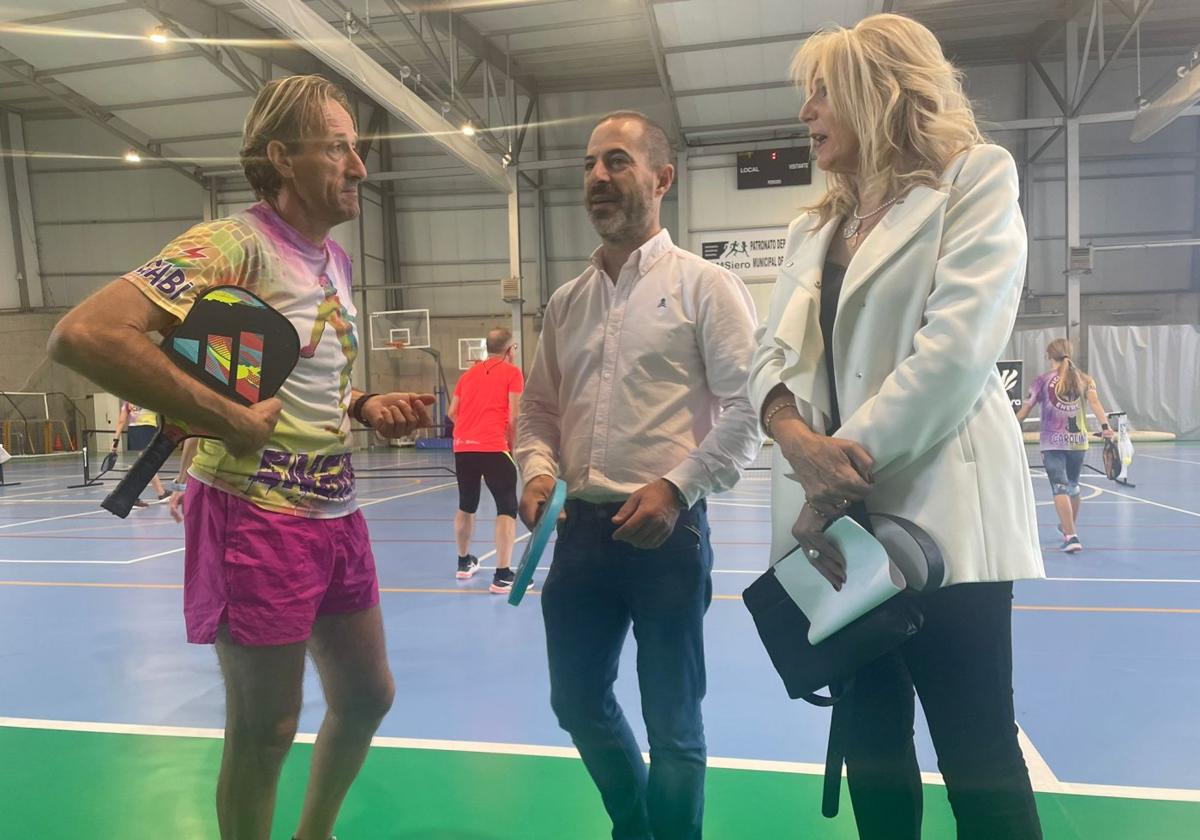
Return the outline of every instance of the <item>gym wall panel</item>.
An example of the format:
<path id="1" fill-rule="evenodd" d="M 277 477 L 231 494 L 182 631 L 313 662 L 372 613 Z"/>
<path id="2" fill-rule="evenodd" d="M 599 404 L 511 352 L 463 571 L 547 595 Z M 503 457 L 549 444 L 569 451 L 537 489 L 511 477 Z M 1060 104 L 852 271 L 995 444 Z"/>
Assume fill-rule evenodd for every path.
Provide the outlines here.
<path id="1" fill-rule="evenodd" d="M 177 217 L 187 216 L 199 220 L 206 195 L 204 189 L 170 169 L 148 169 L 129 173 L 117 171 L 56 173 L 52 172 L 35 172 L 33 177 L 36 188 L 33 193 L 34 209 L 39 222 L 44 224 L 76 220 L 119 220 L 132 218 Z"/>

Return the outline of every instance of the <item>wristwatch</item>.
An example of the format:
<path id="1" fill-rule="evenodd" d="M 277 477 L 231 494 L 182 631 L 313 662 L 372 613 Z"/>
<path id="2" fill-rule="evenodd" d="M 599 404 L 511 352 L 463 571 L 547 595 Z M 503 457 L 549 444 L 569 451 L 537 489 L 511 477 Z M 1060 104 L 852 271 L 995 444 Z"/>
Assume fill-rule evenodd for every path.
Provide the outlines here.
<path id="1" fill-rule="evenodd" d="M 173 492 L 185 492 L 187 488 L 187 484 L 186 480 L 182 482 L 174 481 L 170 483 L 170 490 Z"/>

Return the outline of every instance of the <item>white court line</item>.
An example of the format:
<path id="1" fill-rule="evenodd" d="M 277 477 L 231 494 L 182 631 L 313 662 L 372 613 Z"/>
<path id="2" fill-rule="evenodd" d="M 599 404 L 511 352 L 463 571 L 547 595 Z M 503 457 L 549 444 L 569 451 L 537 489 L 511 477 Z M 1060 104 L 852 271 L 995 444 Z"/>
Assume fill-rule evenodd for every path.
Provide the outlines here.
<path id="1" fill-rule="evenodd" d="M 0 509 L 7 504 L 14 505 L 19 505 L 24 504 L 28 505 L 39 504 L 43 505 L 60 504 L 75 505 L 96 503 L 96 497 L 91 498 L 63 499 L 6 499 L 0 498 Z"/>
<path id="2" fill-rule="evenodd" d="M 359 503 L 358 508 L 368 507 L 372 505 L 403 498 L 410 497 L 432 492 L 450 487 L 456 486 L 456 481 L 443 484 L 437 485 L 408 492 L 380 498 L 371 499 Z"/>
<path id="3" fill-rule="evenodd" d="M 10 501 L 37 496 L 43 496 L 49 494 L 65 492 L 71 492 L 77 494 L 81 491 L 99 488 L 103 489 L 103 485 L 95 485 L 91 487 L 67 488 L 62 487 L 29 492 L 24 492 L 0 497 L 0 502 Z"/>
<path id="4" fill-rule="evenodd" d="M 132 565 L 147 560 L 178 553 L 185 551 L 184 547 L 177 548 L 143 556 L 129 560 L 24 560 L 0 559 L 0 564 L 64 565 Z"/>
<path id="5" fill-rule="evenodd" d="M 99 508 L 95 510 L 73 514 L 63 515 L 0 525 L 0 529 L 4 529 L 52 521 L 89 516 L 108 512 Z"/>
<path id="6" fill-rule="evenodd" d="M 63 480 L 60 478 L 25 480 L 15 483 L 15 486 L 28 486 L 44 484 Z M 31 494 L 25 491 L 18 493 L 0 495 L 0 500 L 15 498 L 19 498 Z M 54 492 L 52 491 L 37 491 L 40 492 Z M 0 493 L 4 488 L 0 487 Z"/>
<path id="7" fill-rule="evenodd" d="M 1061 784 L 1044 758 L 1033 744 L 1024 730 L 1018 724 L 1017 731 L 1018 740 L 1029 773 L 1031 782 L 1035 790 L 1046 791 L 1054 790 Z"/>
<path id="8" fill-rule="evenodd" d="M 1196 517 L 1200 517 L 1200 512 L 1195 511 L 1172 506 L 1106 488 L 1101 488 L 1088 484 L 1084 484 L 1080 483 L 1084 486 L 1099 490 L 1103 493 L 1108 494 L 1176 512 Z"/>
<path id="9" fill-rule="evenodd" d="M 1040 792 L 1165 801 L 1200 802 L 1200 790 L 1083 784 L 1058 781 L 1022 731 L 1022 747 L 1029 750 L 1025 756 L 1030 768 L 1034 791 Z M 223 729 L 52 720 L 0 717 L 0 728 L 10 728 L 129 735 L 222 739 Z M 377 736 L 372 741 L 373 747 L 393 749 L 412 749 L 561 758 L 578 760 L 578 752 L 572 748 L 522 744 L 404 738 Z M 717 768 L 819 776 L 824 773 L 824 764 L 733 758 L 709 757 L 708 766 Z M 932 784 L 944 784 L 939 773 L 921 773 L 923 781 Z M 295 740 L 300 743 L 315 743 L 316 733 L 299 733 Z"/>
<path id="10" fill-rule="evenodd" d="M 1169 458 L 1162 456 L 1155 456 L 1142 453 L 1138 455 L 1138 458 L 1145 458 L 1195 465 L 1200 465 L 1200 461 L 1195 461 L 1183 459 Z"/>
<path id="11" fill-rule="evenodd" d="M 481 562 L 490 558 L 496 555 L 497 551 L 493 549 L 477 558 Z M 527 539 L 531 536 L 531 532 L 527 532 L 517 537 L 514 541 L 514 545 Z M 494 567 L 485 567 L 481 566 L 480 568 L 494 569 Z"/>
<path id="12" fill-rule="evenodd" d="M 1200 584 L 1200 579 L 1147 579 L 1111 578 L 1065 577 L 1049 577 L 1042 579 L 1049 581 L 1074 582 L 1088 582 L 1158 584 Z"/>

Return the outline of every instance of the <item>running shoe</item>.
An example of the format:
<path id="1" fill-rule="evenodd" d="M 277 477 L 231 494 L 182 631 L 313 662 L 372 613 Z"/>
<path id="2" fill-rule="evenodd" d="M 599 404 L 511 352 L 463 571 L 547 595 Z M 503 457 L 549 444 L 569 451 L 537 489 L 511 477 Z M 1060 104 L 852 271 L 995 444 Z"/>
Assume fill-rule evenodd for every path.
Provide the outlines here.
<path id="1" fill-rule="evenodd" d="M 456 573 L 456 578 L 462 580 L 468 579 L 474 576 L 479 567 L 479 560 L 473 555 L 469 555 L 459 558 Z"/>
<path id="2" fill-rule="evenodd" d="M 1083 547 L 1079 539 L 1076 535 L 1071 535 L 1064 540 L 1060 547 L 1061 551 L 1068 553 L 1077 553 L 1082 551 Z"/>
<path id="3" fill-rule="evenodd" d="M 495 569 L 492 583 L 489 588 L 489 591 L 494 594 L 506 594 L 510 592 L 515 578 L 515 574 L 511 568 Z"/>

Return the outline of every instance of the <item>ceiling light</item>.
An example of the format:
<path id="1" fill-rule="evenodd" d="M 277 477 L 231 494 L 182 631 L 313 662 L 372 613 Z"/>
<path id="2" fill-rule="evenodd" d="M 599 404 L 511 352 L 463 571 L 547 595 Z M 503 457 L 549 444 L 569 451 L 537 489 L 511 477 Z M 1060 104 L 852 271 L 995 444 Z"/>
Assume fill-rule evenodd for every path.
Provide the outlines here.
<path id="1" fill-rule="evenodd" d="M 148 36 L 149 40 L 157 44 L 166 44 L 169 40 L 169 35 L 165 27 L 161 25 L 154 28 Z"/>
<path id="2" fill-rule="evenodd" d="M 140 153 L 134 149 L 129 149 L 124 155 L 124 160 L 129 163 L 139 163 L 142 159 Z"/>
<path id="3" fill-rule="evenodd" d="M 464 135 L 468 137 L 474 137 L 476 134 L 476 130 L 469 122 L 463 125 L 461 130 Z"/>

